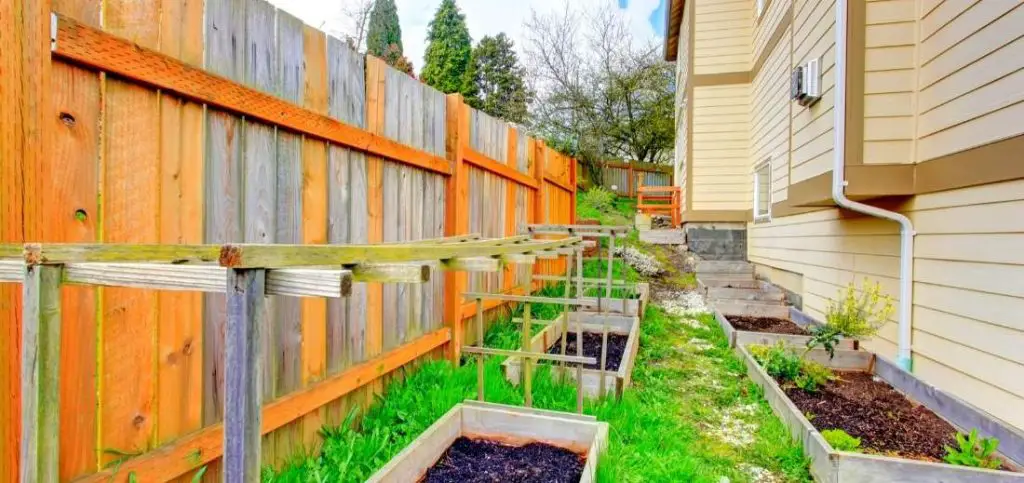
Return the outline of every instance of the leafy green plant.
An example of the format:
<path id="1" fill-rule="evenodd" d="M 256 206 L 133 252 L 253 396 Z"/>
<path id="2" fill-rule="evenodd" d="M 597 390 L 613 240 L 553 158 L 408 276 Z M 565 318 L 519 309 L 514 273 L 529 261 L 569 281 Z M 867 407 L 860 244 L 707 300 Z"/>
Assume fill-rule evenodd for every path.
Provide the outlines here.
<path id="1" fill-rule="evenodd" d="M 944 446 L 946 453 L 944 459 L 948 464 L 990 469 L 999 469 L 1002 463 L 995 455 L 999 442 L 998 438 L 983 438 L 979 436 L 977 429 L 972 429 L 968 436 L 957 432 L 956 437 L 957 447 Z"/>
<path id="2" fill-rule="evenodd" d="M 842 290 L 837 300 L 829 301 L 825 316 L 826 320 L 825 324 L 811 329 L 811 337 L 807 343 L 807 351 L 819 346 L 825 349 L 832 359 L 841 338 L 861 340 L 874 336 L 892 315 L 894 310 L 893 300 L 890 296 L 882 294 L 880 283 L 871 283 L 866 278 L 859 294 L 855 285 L 852 283 Z"/>
<path id="3" fill-rule="evenodd" d="M 801 359 L 800 363 L 799 374 L 793 380 L 794 384 L 799 388 L 807 392 L 815 392 L 822 386 L 831 381 L 835 380 L 836 377 L 832 370 L 823 365 L 816 362 L 805 359 Z"/>
<path id="4" fill-rule="evenodd" d="M 821 434 L 828 443 L 837 451 L 860 452 L 861 443 L 861 439 L 853 436 L 841 429 L 828 429 L 821 431 Z"/>
<path id="5" fill-rule="evenodd" d="M 834 373 L 828 368 L 818 363 L 807 360 L 795 353 L 781 340 L 772 345 L 752 345 L 747 348 L 753 357 L 765 370 L 769 375 L 781 381 L 790 383 L 807 392 L 815 392 L 826 383 L 835 379 Z"/>
<path id="6" fill-rule="evenodd" d="M 612 191 L 600 186 L 596 186 L 586 191 L 580 195 L 579 203 L 584 206 L 588 207 L 599 212 L 606 212 L 613 209 L 616 196 Z"/>

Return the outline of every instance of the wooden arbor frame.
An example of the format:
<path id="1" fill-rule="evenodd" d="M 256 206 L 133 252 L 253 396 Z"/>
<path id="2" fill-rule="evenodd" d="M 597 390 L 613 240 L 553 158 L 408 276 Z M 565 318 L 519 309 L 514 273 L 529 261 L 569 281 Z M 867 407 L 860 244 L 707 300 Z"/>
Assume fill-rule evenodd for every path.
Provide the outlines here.
<path id="1" fill-rule="evenodd" d="M 415 283 L 427 281 L 431 265 L 446 271 L 499 271 L 504 263 L 534 263 L 537 255 L 582 249 L 582 240 L 576 236 L 557 240 L 533 241 L 524 236 L 484 240 L 472 235 L 412 242 L 374 245 L 183 245 L 55 244 L 0 245 L 0 282 L 23 283 L 23 315 L 21 367 L 21 409 L 20 482 L 57 482 L 59 454 L 59 380 L 61 325 L 60 287 L 71 284 L 227 293 L 224 422 L 185 437 L 178 447 L 185 452 L 203 445 L 199 465 L 223 455 L 225 482 L 258 481 L 262 435 L 288 422 L 289 415 L 302 414 L 294 408 L 278 406 L 264 408 L 261 403 L 262 323 L 265 296 L 348 297 L 352 282 Z M 350 383 L 311 387 L 316 394 L 308 404 L 322 405 L 352 389 Z M 443 343 L 451 340 L 451 327 L 423 337 Z M 135 458 L 137 464 L 167 456 L 167 451 Z M 375 359 L 370 366 L 385 364 Z M 266 410 L 269 421 L 262 420 Z"/>

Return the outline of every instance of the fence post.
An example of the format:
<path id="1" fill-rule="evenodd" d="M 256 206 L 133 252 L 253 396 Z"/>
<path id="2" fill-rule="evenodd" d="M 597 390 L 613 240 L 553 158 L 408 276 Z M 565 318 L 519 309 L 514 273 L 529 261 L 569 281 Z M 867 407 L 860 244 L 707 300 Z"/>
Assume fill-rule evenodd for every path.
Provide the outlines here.
<path id="1" fill-rule="evenodd" d="M 266 269 L 228 269 L 226 282 L 227 298 L 227 316 L 225 360 L 224 436 L 223 481 L 231 483 L 258 482 L 260 478 L 261 448 L 261 416 L 262 356 Z"/>
<path id="2" fill-rule="evenodd" d="M 577 189 L 577 160 L 574 158 L 568 158 L 568 162 L 570 163 L 570 168 L 569 172 L 570 176 L 570 182 L 569 184 L 572 190 L 570 194 L 570 224 L 575 224 L 577 219 L 576 217 Z"/>
<path id="3" fill-rule="evenodd" d="M 545 181 L 544 179 L 546 147 L 543 141 L 537 140 L 534 144 L 533 148 L 530 153 L 531 157 L 533 173 L 538 185 L 533 197 L 534 201 L 534 209 L 532 215 L 533 223 L 538 224 L 543 224 L 547 222 L 546 212 L 547 210 L 545 195 Z M 535 264 L 532 271 L 537 274 L 544 274 L 553 264 L 549 262 Z M 532 280 L 526 290 L 527 294 L 531 293 L 534 288 Z"/>
<path id="4" fill-rule="evenodd" d="M 628 193 L 627 191 L 629 197 L 635 197 L 637 194 L 637 190 L 636 181 L 634 177 L 634 171 L 632 163 L 628 163 L 628 170 L 627 177 Z"/>
<path id="5" fill-rule="evenodd" d="M 26 268 L 23 284 L 23 292 L 21 372 L 21 430 L 19 479 L 22 483 L 57 482 L 59 465 L 59 382 L 61 323 L 61 291 L 62 265 L 42 265 L 29 263 Z"/>
<path id="6" fill-rule="evenodd" d="M 504 232 L 505 236 L 513 236 L 517 234 L 517 229 L 515 216 L 516 212 L 517 192 L 517 184 L 510 180 L 506 180 L 506 196 L 505 223 Z M 518 131 L 510 124 L 507 128 L 507 139 L 506 164 L 514 169 L 518 171 L 517 155 L 518 139 Z M 504 272 L 503 288 L 506 290 L 513 288 L 516 270 L 516 266 L 510 264 L 505 267 Z"/>
<path id="7" fill-rule="evenodd" d="M 469 112 L 460 95 L 450 93 L 446 98 L 446 155 L 451 166 L 451 175 L 446 179 L 445 208 L 445 236 L 452 236 L 469 233 L 468 207 L 468 170 L 464 162 L 464 147 L 469 140 Z M 467 279 L 466 273 L 461 271 L 450 271 L 445 273 L 445 318 L 452 330 L 447 355 L 456 366 L 460 362 L 463 334 L 463 322 L 461 314 L 461 294 L 466 291 Z"/>

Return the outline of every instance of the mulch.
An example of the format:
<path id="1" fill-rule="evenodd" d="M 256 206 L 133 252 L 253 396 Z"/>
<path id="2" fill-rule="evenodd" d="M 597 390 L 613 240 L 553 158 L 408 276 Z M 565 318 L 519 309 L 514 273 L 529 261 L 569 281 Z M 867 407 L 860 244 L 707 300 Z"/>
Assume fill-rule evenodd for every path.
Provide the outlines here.
<path id="1" fill-rule="evenodd" d="M 735 329 L 745 331 L 761 332 L 781 334 L 804 335 L 809 335 L 808 331 L 802 328 L 791 320 L 768 317 L 734 316 L 726 316 L 727 319 Z"/>
<path id="2" fill-rule="evenodd" d="M 484 482 L 559 483 L 578 482 L 581 478 L 584 465 L 584 457 L 566 449 L 542 443 L 531 443 L 521 446 L 511 446 L 487 440 L 460 437 L 448 448 L 435 465 L 428 470 L 421 481 L 428 483 Z"/>
<path id="3" fill-rule="evenodd" d="M 629 336 L 609 333 L 606 366 L 606 370 L 617 371 L 623 358 L 628 337 Z M 597 364 L 585 364 L 584 367 L 588 369 L 599 369 L 600 365 L 602 338 L 602 333 L 583 332 L 583 356 L 588 357 L 593 357 L 597 359 Z M 566 355 L 577 355 L 576 335 L 575 331 L 570 331 L 566 338 Z M 553 345 L 548 348 L 547 354 L 561 354 L 561 342 L 558 338 Z"/>
<path id="4" fill-rule="evenodd" d="M 945 453 L 943 445 L 955 446 L 955 429 L 948 423 L 923 406 L 909 400 L 886 383 L 875 379 L 871 374 L 860 372 L 835 371 L 839 379 L 826 385 L 816 393 L 809 393 L 794 387 L 784 388 L 786 394 L 818 430 L 831 429 L 841 429 L 853 436 L 861 439 L 861 447 L 871 452 L 930 461 L 941 461 Z"/>

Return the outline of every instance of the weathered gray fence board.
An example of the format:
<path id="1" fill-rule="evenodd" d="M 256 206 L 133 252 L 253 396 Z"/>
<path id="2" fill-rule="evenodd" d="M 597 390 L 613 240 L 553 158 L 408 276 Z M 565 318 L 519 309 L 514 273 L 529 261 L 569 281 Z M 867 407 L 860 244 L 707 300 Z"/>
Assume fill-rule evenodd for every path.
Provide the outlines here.
<path id="1" fill-rule="evenodd" d="M 208 109 L 206 123 L 204 242 L 210 243 L 242 242 L 242 209 L 241 205 L 242 175 L 242 127 L 240 118 L 212 109 Z M 206 3 L 205 28 L 205 68 L 211 72 L 238 81 L 243 81 L 244 49 L 246 43 L 245 0 L 210 0 Z M 225 299 L 221 294 L 205 294 L 204 299 L 203 389 L 203 423 L 209 425 L 223 418 Z"/>
<path id="2" fill-rule="evenodd" d="M 263 123 L 245 121 L 244 125 L 243 148 L 243 182 L 244 202 L 242 211 L 244 228 L 243 238 L 246 243 L 272 243 L 276 234 L 276 217 L 277 195 L 276 182 L 277 168 L 275 127 Z M 244 81 L 248 86 L 270 93 L 276 93 L 278 85 L 277 49 L 275 25 L 276 8 L 261 0 L 246 0 L 246 54 L 244 60 Z M 274 371 L 266 370 L 263 374 L 263 400 L 271 400 L 275 395 Z M 262 349 L 265 367 L 274 367 L 274 338 L 264 336 L 265 345 Z M 262 308 L 267 312 L 261 319 L 267 325 L 263 328 L 264 334 L 271 334 L 275 326 L 273 316 L 273 301 L 269 300 Z"/>
<path id="3" fill-rule="evenodd" d="M 277 218 L 275 242 L 297 244 L 302 242 L 302 137 L 280 129 L 277 134 Z M 301 346 L 302 338 L 300 301 L 292 297 L 277 297 L 273 300 L 276 323 L 271 334 L 266 337 L 272 340 L 274 365 L 266 369 L 273 375 L 275 395 L 282 395 L 298 387 L 301 380 Z M 279 96 L 301 106 L 303 99 L 305 78 L 303 24 L 299 19 L 279 11 L 277 20 L 280 79 Z"/>
<path id="4" fill-rule="evenodd" d="M 265 308 L 265 269 L 234 270 L 227 269 L 227 297 L 225 405 L 232 410 L 226 412 L 224 426 L 224 448 L 222 481 L 233 483 L 246 483 L 259 481 L 261 458 L 261 419 L 262 352 Z"/>
<path id="5" fill-rule="evenodd" d="M 61 266 L 28 266 L 26 270 L 22 290 L 23 305 L 21 335 L 22 348 L 20 364 L 21 424 L 19 477 L 21 482 L 57 482 L 59 477 L 60 395 L 61 286 L 62 270 Z"/>

